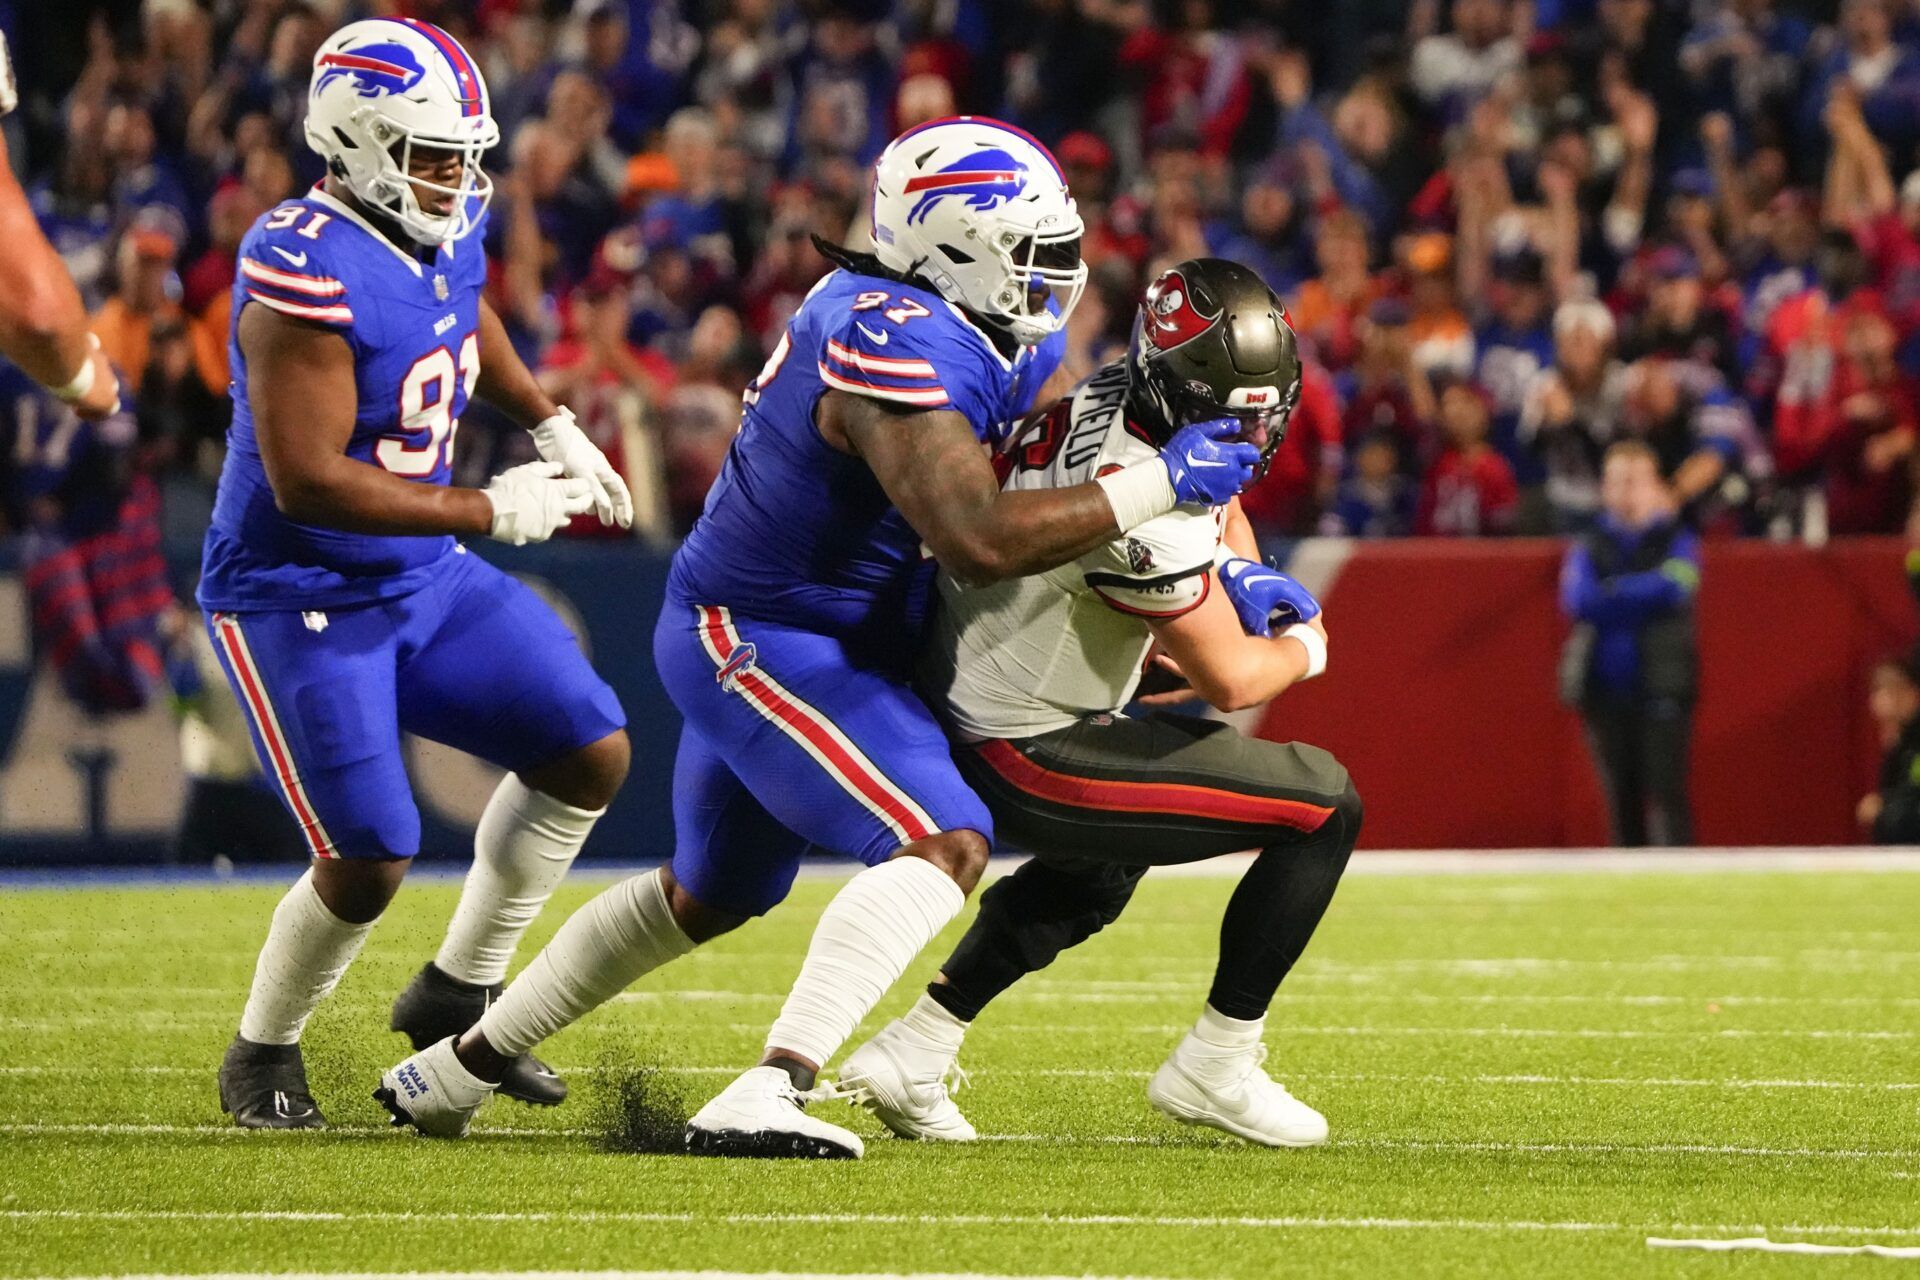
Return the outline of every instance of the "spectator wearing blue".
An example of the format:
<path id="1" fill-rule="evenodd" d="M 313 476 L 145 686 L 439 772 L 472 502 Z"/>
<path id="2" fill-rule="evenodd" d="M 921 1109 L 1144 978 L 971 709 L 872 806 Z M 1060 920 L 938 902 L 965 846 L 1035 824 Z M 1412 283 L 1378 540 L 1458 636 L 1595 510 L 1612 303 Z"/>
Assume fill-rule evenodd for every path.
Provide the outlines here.
<path id="1" fill-rule="evenodd" d="M 1624 846 L 1692 844 L 1692 826 L 1688 795 L 1688 760 L 1698 671 L 1693 604 L 1699 581 L 1699 548 L 1695 535 L 1679 523 L 1654 450 L 1640 441 L 1621 441 L 1606 452 L 1601 489 L 1602 511 L 1593 528 L 1571 544 L 1562 570 L 1562 607 L 1575 624 L 1561 661 L 1562 696 L 1581 711 L 1609 805 L 1613 843 Z"/>
<path id="2" fill-rule="evenodd" d="M 1417 490 L 1402 468 L 1398 441 L 1390 429 L 1377 429 L 1362 437 L 1352 450 L 1352 471 L 1341 483 L 1319 524 L 1321 535 L 1371 538 L 1407 536 L 1413 532 Z"/>
<path id="3" fill-rule="evenodd" d="M 1555 362 L 1555 344 L 1550 322 L 1553 301 L 1547 282 L 1545 260 L 1528 244 L 1494 256 L 1491 263 L 1491 295 L 1484 319 L 1475 333 L 1476 379 L 1493 400 L 1492 442 L 1514 464 L 1519 481 L 1526 486 L 1540 485 L 1547 476 L 1537 457 L 1520 443 L 1518 427 L 1529 389 L 1537 377 Z"/>
<path id="4" fill-rule="evenodd" d="M 1810 70 L 1808 86 L 1800 104 L 1797 123 L 1802 145 L 1823 154 L 1828 138 L 1822 117 L 1837 82 L 1844 80 L 1859 97 L 1861 111 L 1872 132 L 1884 144 L 1897 152 L 1909 149 L 1920 135 L 1920 113 L 1915 110 L 1920 94 L 1920 55 L 1896 39 L 1894 5 L 1887 0 L 1843 0 L 1838 12 L 1838 46 Z"/>

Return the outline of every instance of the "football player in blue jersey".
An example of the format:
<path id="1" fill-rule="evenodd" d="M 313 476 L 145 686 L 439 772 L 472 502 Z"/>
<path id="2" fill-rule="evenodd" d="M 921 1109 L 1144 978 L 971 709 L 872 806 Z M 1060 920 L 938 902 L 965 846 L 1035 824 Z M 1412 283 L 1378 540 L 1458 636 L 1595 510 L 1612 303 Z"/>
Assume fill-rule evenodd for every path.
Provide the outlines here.
<path id="1" fill-rule="evenodd" d="M 464 550 L 462 536 L 534 543 L 589 508 L 604 522 L 631 523 L 631 500 L 619 475 L 527 371 L 481 293 L 487 271 L 479 235 L 491 187 L 479 160 L 498 138 L 479 68 L 445 31 L 415 20 L 375 19 L 345 25 L 316 52 L 305 133 L 328 167 L 322 186 L 265 214 L 240 245 L 231 342 L 234 415 L 198 592 L 219 657 L 249 719 L 258 755 L 304 833 L 314 862 L 277 907 L 239 1026 L 219 1073 L 220 1101 L 242 1127 L 311 1128 L 324 1123 L 306 1082 L 299 1041 L 307 1016 L 338 982 L 418 852 L 421 825 L 401 756 L 403 732 L 449 744 L 508 769 L 478 825 L 475 861 L 442 949 L 395 1002 L 391 1026 L 422 1046 L 469 1027 L 501 985 L 510 956 L 624 778 L 629 754 L 622 710 L 563 622 L 525 586 Z M 531 429 L 542 460 L 498 474 L 483 491 L 449 486 L 450 461 L 459 415 L 476 391 Z M 535 1060 L 517 1059 L 501 1088 L 530 1103 L 558 1103 L 565 1086 Z"/>
<path id="2" fill-rule="evenodd" d="M 1065 322 L 1086 283 L 1081 222 L 1055 159 L 1025 132 L 997 122 L 964 117 L 922 125 L 896 138 L 875 166 L 871 254 L 821 246 L 838 267 L 810 293 L 745 397 L 744 423 L 700 519 L 675 558 L 654 644 L 657 668 L 685 719 L 674 783 L 676 848 L 670 865 L 618 885 L 578 912 L 471 1033 L 411 1057 L 383 1076 L 382 1094 L 397 1118 L 431 1133 L 461 1134 L 509 1061 L 658 965 L 774 906 L 786 895 L 805 851 L 817 847 L 867 864 L 828 906 L 762 1059 L 691 1119 L 686 1143 L 700 1154 L 859 1156 L 859 1137 L 802 1110 L 816 1073 L 919 951 L 960 909 L 982 872 L 994 834 L 988 811 L 957 773 L 939 724 L 908 684 L 932 557 L 956 577 L 980 583 L 1050 570 L 1183 503 L 1223 504 L 1251 479 L 1259 455 L 1233 419 L 1183 428 L 1139 463 L 1057 491 L 1002 492 L 987 447 L 1033 400 L 1060 357 Z"/>

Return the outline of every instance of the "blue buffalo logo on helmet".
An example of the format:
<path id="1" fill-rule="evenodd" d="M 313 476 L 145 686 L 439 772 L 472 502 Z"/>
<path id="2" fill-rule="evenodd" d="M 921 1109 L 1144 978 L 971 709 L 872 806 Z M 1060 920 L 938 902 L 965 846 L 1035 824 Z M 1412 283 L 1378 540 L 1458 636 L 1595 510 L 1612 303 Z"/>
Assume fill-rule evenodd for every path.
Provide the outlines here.
<path id="1" fill-rule="evenodd" d="M 956 196 L 964 197 L 969 208 L 976 210 L 991 209 L 1021 194 L 1026 183 L 1026 167 L 1005 150 L 987 149 L 973 153 L 937 172 L 913 177 L 905 183 L 904 194 L 924 193 L 913 205 L 908 215 L 909 223 L 920 222 L 941 198 Z"/>
<path id="2" fill-rule="evenodd" d="M 320 72 L 312 86 L 316 95 L 337 79 L 345 77 L 359 95 L 368 98 L 403 94 L 420 81 L 426 72 L 410 49 L 399 43 L 384 43 L 363 46 L 351 52 L 337 51 L 324 53 L 317 61 Z"/>

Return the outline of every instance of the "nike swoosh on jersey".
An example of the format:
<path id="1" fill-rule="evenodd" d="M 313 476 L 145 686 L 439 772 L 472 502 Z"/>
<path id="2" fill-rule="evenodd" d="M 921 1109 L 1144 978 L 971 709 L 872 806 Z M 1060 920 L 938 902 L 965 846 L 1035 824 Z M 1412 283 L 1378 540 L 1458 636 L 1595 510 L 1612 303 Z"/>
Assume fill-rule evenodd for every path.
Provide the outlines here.
<path id="1" fill-rule="evenodd" d="M 308 261 L 308 254 L 303 251 L 297 254 L 288 251 L 278 246 L 267 246 L 281 256 L 292 265 L 298 267 L 304 267 Z"/>
<path id="2" fill-rule="evenodd" d="M 877 345 L 886 345 L 889 341 L 889 335 L 884 332 L 876 332 L 857 322 L 857 328 Z"/>

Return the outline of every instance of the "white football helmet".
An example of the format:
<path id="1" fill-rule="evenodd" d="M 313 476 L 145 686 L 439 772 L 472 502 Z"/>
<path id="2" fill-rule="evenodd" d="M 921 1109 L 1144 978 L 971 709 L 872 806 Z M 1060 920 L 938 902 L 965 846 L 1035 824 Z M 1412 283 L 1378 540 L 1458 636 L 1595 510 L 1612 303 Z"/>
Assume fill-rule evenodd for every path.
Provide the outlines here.
<path id="1" fill-rule="evenodd" d="M 875 168 L 872 235 L 875 254 L 889 270 L 926 279 L 945 298 L 1009 332 L 1022 345 L 1033 345 L 1062 328 L 1087 283 L 1088 269 L 1079 256 L 1083 226 L 1058 164 L 1042 144 L 1020 129 L 982 117 L 955 117 L 923 124 L 897 137 L 879 157 Z M 1058 315 L 1045 310 L 1046 290 L 1058 300 Z"/>
<path id="2" fill-rule="evenodd" d="M 491 196 L 493 183 L 480 166 L 481 155 L 500 141 L 481 70 L 456 40 L 438 27 L 411 19 L 376 18 L 349 23 L 324 42 L 316 53 L 305 130 L 309 145 L 327 161 L 329 172 L 368 205 L 397 224 L 423 246 L 461 239 L 473 229 Z M 458 187 L 407 177 L 415 146 L 457 153 L 463 163 Z M 450 212 L 437 214 L 421 207 L 415 189 L 453 197 Z"/>

